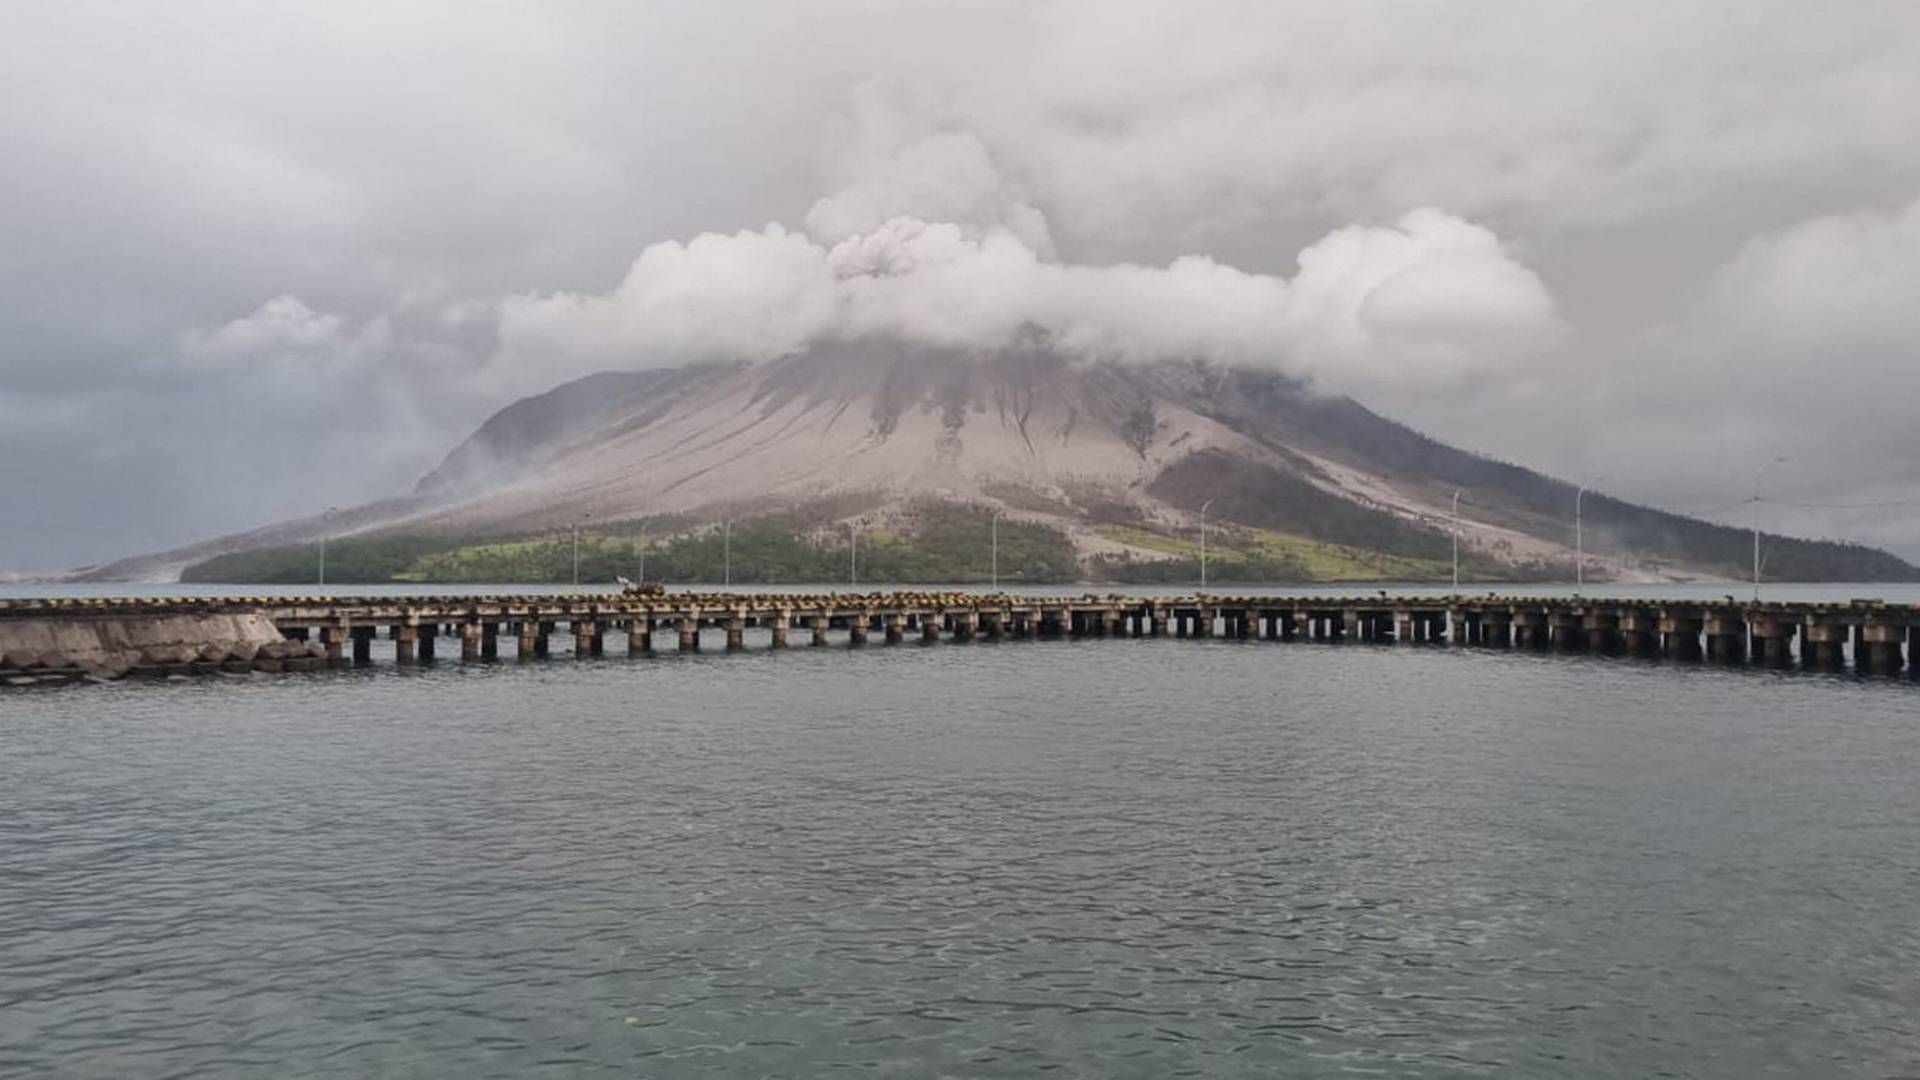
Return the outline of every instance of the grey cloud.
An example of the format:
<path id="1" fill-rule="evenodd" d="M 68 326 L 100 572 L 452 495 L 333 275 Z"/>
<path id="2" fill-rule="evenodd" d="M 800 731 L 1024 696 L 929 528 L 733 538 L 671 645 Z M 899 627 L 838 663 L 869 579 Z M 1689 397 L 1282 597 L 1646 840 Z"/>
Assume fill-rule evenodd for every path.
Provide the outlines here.
<path id="1" fill-rule="evenodd" d="M 581 358 L 514 354 L 515 306 L 572 297 L 583 311 L 613 296 L 648 246 L 716 235 L 729 257 L 782 221 L 790 242 L 829 250 L 902 218 L 1012 238 L 1043 266 L 1169 276 L 1183 254 L 1298 292 L 1297 256 L 1357 225 L 1375 238 L 1420 206 L 1484 227 L 1551 307 L 1553 339 L 1498 349 L 1502 379 L 1420 383 L 1381 377 L 1346 387 L 1444 437 L 1572 474 L 1609 474 L 1624 495 L 1703 503 L 1745 483 L 1749 460 L 1775 446 L 1796 459 L 1777 479 L 1845 501 L 1896 501 L 1915 493 L 1899 402 L 1914 400 L 1913 325 L 1890 298 L 1915 279 L 1908 230 L 1920 168 L 1920 8 L 1890 0 L 1826 9 L 1780 0 L 1669 5 L 1179 3 L 1115 6 L 1100 0 L 635 6 L 169 5 L 165 17 L 77 0 L 10 11 L 0 55 L 0 485 L 36 492 L 35 513 L 0 521 L 0 566 L 48 567 L 107 557 L 401 489 L 507 394 L 574 370 Z M 1480 322 L 1449 329 L 1435 320 L 1471 275 L 1447 274 L 1410 285 L 1371 313 L 1412 332 L 1370 337 L 1365 363 L 1391 372 L 1394 350 L 1468 358 Z M 1889 509 L 1808 512 L 1791 523 L 1817 533 L 1845 530 L 1920 552 L 1920 521 Z M 215 356 L 277 297 L 298 298 L 310 338 Z M 602 326 L 609 363 L 633 341 Z"/>

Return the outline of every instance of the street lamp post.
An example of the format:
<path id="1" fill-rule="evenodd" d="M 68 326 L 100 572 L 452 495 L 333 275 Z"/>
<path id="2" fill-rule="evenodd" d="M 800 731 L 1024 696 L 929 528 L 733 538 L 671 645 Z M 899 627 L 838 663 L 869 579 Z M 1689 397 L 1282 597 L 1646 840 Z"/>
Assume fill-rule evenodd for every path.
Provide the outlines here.
<path id="1" fill-rule="evenodd" d="M 328 524 L 338 511 L 336 507 L 329 507 L 323 514 L 323 525 L 319 540 L 318 565 L 318 584 L 324 586 L 326 579 L 326 549 Z"/>
<path id="2" fill-rule="evenodd" d="M 849 582 L 850 586 L 857 584 L 857 523 L 849 521 Z"/>
<path id="3" fill-rule="evenodd" d="M 1584 549 L 1583 526 L 1583 500 L 1586 493 L 1598 480 L 1581 485 L 1576 495 L 1576 587 L 1584 587 Z"/>
<path id="4" fill-rule="evenodd" d="M 730 588 L 731 581 L 730 564 L 730 536 L 731 524 L 729 520 L 723 523 L 723 587 Z"/>
<path id="5" fill-rule="evenodd" d="M 1756 470 L 1754 475 L 1752 500 L 1753 508 L 1753 599 L 1756 604 L 1760 599 L 1761 567 L 1761 536 L 1760 532 L 1761 514 L 1761 479 L 1767 469 L 1773 465 L 1785 462 L 1789 459 L 1783 455 L 1762 463 Z"/>
<path id="6" fill-rule="evenodd" d="M 996 511 L 992 516 L 990 523 L 990 562 L 991 568 L 990 573 L 991 587 L 997 592 L 998 586 L 997 559 L 997 525 L 1003 513 Z"/>
<path id="7" fill-rule="evenodd" d="M 1452 592 L 1457 595 L 1459 591 L 1459 510 L 1460 490 L 1456 488 L 1453 493 L 1452 500 Z"/>
<path id="8" fill-rule="evenodd" d="M 1202 503 L 1199 513 L 1200 551 L 1200 590 L 1204 592 L 1207 581 L 1207 543 L 1206 514 L 1214 500 L 1210 498 Z"/>
<path id="9" fill-rule="evenodd" d="M 645 569 L 647 535 L 644 526 L 640 531 L 637 552 L 637 582 L 644 584 L 646 580 Z"/>
<path id="10" fill-rule="evenodd" d="M 581 530 L 584 523 L 592 519 L 590 511 L 572 525 L 572 583 L 576 590 L 580 583 L 580 556 L 579 547 Z"/>

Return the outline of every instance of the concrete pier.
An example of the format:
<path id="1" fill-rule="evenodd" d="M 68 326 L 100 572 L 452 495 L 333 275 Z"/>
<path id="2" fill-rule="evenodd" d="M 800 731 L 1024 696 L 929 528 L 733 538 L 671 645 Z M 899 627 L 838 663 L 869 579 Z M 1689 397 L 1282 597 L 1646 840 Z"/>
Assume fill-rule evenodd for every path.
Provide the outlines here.
<path id="1" fill-rule="evenodd" d="M 904 593 L 853 594 L 667 595 L 632 597 L 611 594 L 395 597 L 134 598 L 90 600 L 0 600 L 0 630 L 31 634 L 36 625 L 80 618 L 115 626 L 213 616 L 266 618 L 291 648 L 282 656 L 208 661 L 198 655 L 123 665 L 131 673 L 212 671 L 226 664 L 244 670 L 276 671 L 345 665 L 370 665 L 376 635 L 393 640 L 395 663 L 409 666 L 433 659 L 439 637 L 458 638 L 462 661 L 494 659 L 502 632 L 514 638 L 517 656 L 525 661 L 546 656 L 556 624 L 571 631 L 576 657 L 602 656 L 607 631 L 626 631 L 629 656 L 648 656 L 654 627 L 671 628 L 682 651 L 698 651 L 703 625 L 724 631 L 728 650 L 744 650 L 748 626 L 768 627 L 773 648 L 784 647 L 795 625 L 806 628 L 814 645 L 826 646 L 830 626 L 846 626 L 850 644 L 864 643 L 876 629 L 888 644 L 899 644 L 916 628 L 922 642 L 1126 637 L 1275 643 L 1304 641 L 1351 647 L 1363 643 L 1447 643 L 1456 648 L 1559 650 L 1594 655 L 1663 656 L 1670 662 L 1694 662 L 1706 654 L 1717 663 L 1897 675 L 1912 673 L 1920 607 L 1872 602 L 1812 603 L 1482 596 L 1285 597 L 1279 596 L 1132 597 L 1117 595 L 1075 597 Z M 38 650 L 16 649 L 0 658 L 0 684 L 31 685 L 63 678 L 45 671 Z"/>

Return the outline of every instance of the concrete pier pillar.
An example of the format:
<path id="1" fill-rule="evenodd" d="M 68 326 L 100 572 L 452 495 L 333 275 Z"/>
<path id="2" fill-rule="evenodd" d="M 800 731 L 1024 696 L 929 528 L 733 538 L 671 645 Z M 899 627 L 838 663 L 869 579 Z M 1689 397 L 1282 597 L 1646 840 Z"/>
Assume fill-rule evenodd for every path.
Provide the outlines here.
<path id="1" fill-rule="evenodd" d="M 816 647 L 825 647 L 828 643 L 829 616 L 824 613 L 808 616 L 808 623 L 810 631 L 810 645 Z"/>
<path id="2" fill-rule="evenodd" d="M 461 626 L 462 662 L 474 662 L 480 659 L 481 640 L 480 627 L 479 623 L 466 623 Z"/>
<path id="3" fill-rule="evenodd" d="M 423 623 L 416 626 L 418 657 L 421 662 L 432 662 L 436 657 L 437 625 L 427 623 Z"/>
<path id="4" fill-rule="evenodd" d="M 1648 657 L 1657 653 L 1658 632 L 1656 620 L 1650 611 L 1640 608 L 1624 608 L 1617 613 L 1617 628 L 1621 649 L 1630 655 L 1638 657 Z"/>
<path id="5" fill-rule="evenodd" d="M 933 644 L 939 641 L 943 616 L 935 613 L 923 613 L 918 621 L 923 644 Z"/>
<path id="6" fill-rule="evenodd" d="M 354 627 L 351 632 L 353 644 L 352 659 L 355 666 L 365 666 L 371 663 L 371 648 L 375 633 L 375 627 Z"/>
<path id="7" fill-rule="evenodd" d="M 1512 646 L 1512 626 L 1511 613 L 1504 611 L 1488 611 L 1483 613 L 1482 618 L 1480 643 L 1488 648 L 1505 649 Z"/>
<path id="8" fill-rule="evenodd" d="M 498 658 L 498 644 L 499 624 L 491 619 L 480 625 L 481 639 L 480 646 L 482 659 L 489 660 L 494 660 Z"/>
<path id="9" fill-rule="evenodd" d="M 1861 639 L 1864 645 L 1865 663 L 1856 658 L 1856 665 L 1861 671 L 1879 675 L 1897 675 L 1904 667 L 1902 648 L 1906 634 L 1905 625 L 1875 620 L 1867 622 L 1862 628 Z"/>
<path id="10" fill-rule="evenodd" d="M 533 654 L 543 659 L 551 655 L 551 637 L 555 628 L 555 622 L 541 620 L 536 623 L 536 631 L 533 641 Z"/>
<path id="11" fill-rule="evenodd" d="M 1588 611 L 1582 618 L 1582 626 L 1585 633 L 1586 646 L 1590 651 L 1601 654 L 1609 654 L 1616 651 L 1618 642 L 1618 630 L 1619 618 L 1616 612 L 1604 611 Z"/>
<path id="12" fill-rule="evenodd" d="M 1399 644 L 1412 644 L 1415 640 L 1415 621 L 1412 613 L 1404 610 L 1394 611 L 1395 640 Z"/>
<path id="13" fill-rule="evenodd" d="M 1153 605 L 1148 608 L 1148 633 L 1154 637 L 1168 637 L 1168 626 L 1169 610 L 1159 605 Z"/>
<path id="14" fill-rule="evenodd" d="M 697 652 L 699 647 L 700 620 L 698 614 L 682 615 L 676 621 L 679 652 Z"/>
<path id="15" fill-rule="evenodd" d="M 599 626 L 597 620 L 575 618 L 570 621 L 570 630 L 573 636 L 573 655 L 577 658 L 587 658 L 601 655 Z"/>
<path id="16" fill-rule="evenodd" d="M 736 610 L 728 619 L 725 625 L 726 647 L 729 651 L 739 651 L 744 649 L 744 633 L 746 622 L 744 614 Z"/>
<path id="17" fill-rule="evenodd" d="M 1660 628 L 1665 644 L 1665 652 L 1670 657 L 1681 660 L 1697 660 L 1702 658 L 1702 633 L 1704 622 L 1701 618 L 1688 616 L 1663 616 L 1660 621 Z"/>
<path id="18" fill-rule="evenodd" d="M 788 647 L 788 637 L 792 616 L 790 609 L 778 609 L 770 621 L 771 646 L 776 649 L 783 649 Z"/>
<path id="19" fill-rule="evenodd" d="M 344 643 L 349 634 L 348 627 L 342 625 L 321 628 L 321 639 L 329 666 L 334 667 L 345 666 L 344 650 Z"/>
<path id="20" fill-rule="evenodd" d="M 1581 615 L 1569 610 L 1553 609 L 1546 614 L 1550 646 L 1557 650 L 1571 652 L 1584 650 L 1586 641 Z"/>
<path id="21" fill-rule="evenodd" d="M 537 624 L 531 621 L 521 621 L 516 625 L 517 639 L 517 658 L 521 660 L 527 660 L 537 655 L 536 646 Z"/>
<path id="22" fill-rule="evenodd" d="M 1752 655 L 1755 662 L 1774 667 L 1788 666 L 1791 662 L 1793 641 L 1799 624 L 1793 619 L 1766 613 L 1752 615 L 1748 627 L 1751 639 Z"/>
<path id="23" fill-rule="evenodd" d="M 1215 635 L 1215 626 L 1218 615 L 1217 610 L 1210 606 L 1203 606 L 1199 610 L 1196 620 L 1197 637 L 1210 638 Z"/>
<path id="24" fill-rule="evenodd" d="M 1744 618 L 1738 614 L 1723 612 L 1713 612 L 1704 619 L 1704 631 L 1707 637 L 1709 658 L 1716 662 L 1732 664 L 1744 662 L 1746 658 L 1746 630 Z"/>
<path id="25" fill-rule="evenodd" d="M 411 665 L 417 662 L 419 642 L 418 627 L 413 625 L 401 625 L 394 628 L 393 637 L 395 644 L 397 662 L 404 665 Z"/>
<path id="26" fill-rule="evenodd" d="M 884 640 L 887 645 L 898 645 L 904 640 L 906 619 L 903 613 L 888 613 L 884 618 Z"/>
<path id="27" fill-rule="evenodd" d="M 1826 618 L 1809 618 L 1803 627 L 1802 638 L 1802 661 L 1805 666 L 1822 670 L 1840 670 L 1844 665 L 1844 644 L 1849 629 L 1844 625 Z"/>
<path id="28" fill-rule="evenodd" d="M 651 614 L 641 614 L 630 620 L 628 627 L 628 656 L 633 657 L 648 655 L 654 650 L 652 640 L 654 624 Z"/>
<path id="29" fill-rule="evenodd" d="M 859 611 L 848 618 L 849 641 L 851 645 L 863 645 L 868 642 L 870 629 L 872 621 L 872 615 L 870 611 Z"/>
<path id="30" fill-rule="evenodd" d="M 1468 619 L 1465 612 L 1457 609 L 1450 609 L 1447 615 L 1448 625 L 1449 644 L 1457 646 L 1463 646 L 1469 643 Z"/>
<path id="31" fill-rule="evenodd" d="M 1005 613 L 1001 611 L 982 612 L 980 616 L 983 632 L 989 641 L 1001 641 L 1005 636 L 1005 626 L 1006 620 Z"/>

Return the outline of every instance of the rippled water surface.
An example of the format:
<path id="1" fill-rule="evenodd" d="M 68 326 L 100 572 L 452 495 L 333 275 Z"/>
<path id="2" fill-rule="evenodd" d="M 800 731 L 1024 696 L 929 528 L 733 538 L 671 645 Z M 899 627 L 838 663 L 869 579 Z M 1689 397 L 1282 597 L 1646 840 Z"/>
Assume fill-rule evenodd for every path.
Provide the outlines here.
<path id="1" fill-rule="evenodd" d="M 1920 686 L 1853 679 L 1420 648 L 1146 640 L 843 648 L 496 665 L 83 688 L 0 696 L 0 1074 L 24 1076 L 1086 1076 L 1461 1075 L 1890 1076 L 1920 1071 Z"/>

